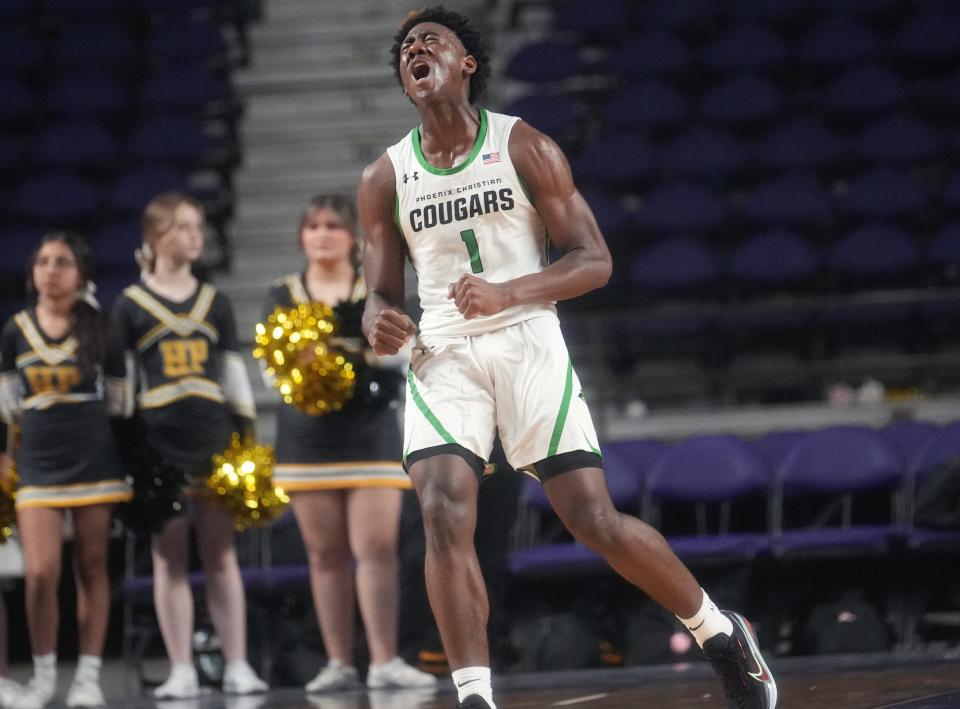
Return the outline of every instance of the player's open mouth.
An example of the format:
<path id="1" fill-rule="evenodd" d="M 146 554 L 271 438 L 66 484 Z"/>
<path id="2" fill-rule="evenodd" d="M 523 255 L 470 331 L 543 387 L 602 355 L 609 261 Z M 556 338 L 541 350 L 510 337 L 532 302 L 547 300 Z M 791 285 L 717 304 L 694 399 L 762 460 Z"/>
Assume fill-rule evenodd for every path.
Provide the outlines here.
<path id="1" fill-rule="evenodd" d="M 428 64 L 420 62 L 415 64 L 411 68 L 411 74 L 416 82 L 426 78 L 430 72 L 430 68 Z"/>

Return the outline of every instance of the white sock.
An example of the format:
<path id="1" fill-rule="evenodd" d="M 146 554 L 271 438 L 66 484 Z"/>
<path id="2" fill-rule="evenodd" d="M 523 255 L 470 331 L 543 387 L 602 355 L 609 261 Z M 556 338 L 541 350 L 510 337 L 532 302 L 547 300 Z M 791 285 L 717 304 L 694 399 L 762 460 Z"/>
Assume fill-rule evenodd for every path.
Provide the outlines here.
<path id="1" fill-rule="evenodd" d="M 85 655 L 81 654 L 79 657 L 75 676 L 84 680 L 91 681 L 97 683 L 99 682 L 99 676 L 102 663 L 101 657 L 93 655 Z"/>
<path id="2" fill-rule="evenodd" d="M 56 685 L 57 669 L 57 656 L 54 652 L 49 654 L 38 656 L 33 656 L 33 663 L 34 677 L 38 683 L 47 688 L 51 688 Z"/>
<path id="3" fill-rule="evenodd" d="M 466 667 L 452 672 L 452 678 L 456 687 L 458 696 L 458 702 L 462 702 L 467 697 L 471 695 L 479 695 L 490 705 L 491 709 L 496 709 L 492 696 L 491 671 L 490 667 Z"/>
<path id="4" fill-rule="evenodd" d="M 733 635 L 733 625 L 729 618 L 721 613 L 704 590 L 702 604 L 698 612 L 690 619 L 678 618 L 691 633 L 701 648 L 707 640 L 722 632 L 728 635 Z"/>

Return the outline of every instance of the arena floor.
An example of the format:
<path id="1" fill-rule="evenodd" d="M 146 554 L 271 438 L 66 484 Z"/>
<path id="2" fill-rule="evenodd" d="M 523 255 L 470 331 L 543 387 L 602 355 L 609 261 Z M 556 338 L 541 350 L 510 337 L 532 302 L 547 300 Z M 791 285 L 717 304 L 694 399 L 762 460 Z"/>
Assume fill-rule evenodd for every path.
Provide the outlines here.
<path id="1" fill-rule="evenodd" d="M 873 656 L 794 659 L 771 663 L 777 673 L 780 696 L 779 709 L 937 709 L 960 708 L 960 656 L 930 655 L 901 658 Z M 532 709 L 544 707 L 574 707 L 588 709 L 674 709 L 726 707 L 715 682 L 704 665 L 681 667 L 664 667 L 533 674 L 506 676 L 496 680 L 498 709 Z M 111 707 L 175 709 L 271 709 L 276 708 L 331 709 L 453 709 L 456 699 L 448 691 L 429 696 L 412 692 L 362 692 L 306 697 L 301 690 L 285 689 L 254 697 L 226 697 L 216 692 L 195 700 L 157 703 L 140 698 L 108 702 Z"/>

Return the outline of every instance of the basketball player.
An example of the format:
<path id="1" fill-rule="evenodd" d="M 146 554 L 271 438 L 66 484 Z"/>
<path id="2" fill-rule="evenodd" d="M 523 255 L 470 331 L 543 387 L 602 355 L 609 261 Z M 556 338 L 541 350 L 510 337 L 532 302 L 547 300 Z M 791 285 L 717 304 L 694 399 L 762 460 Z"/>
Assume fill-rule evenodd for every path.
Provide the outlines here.
<path id="1" fill-rule="evenodd" d="M 497 430 L 511 465 L 539 478 L 559 517 L 577 540 L 602 555 L 617 572 L 681 619 L 704 650 L 721 679 L 730 707 L 768 709 L 776 706 L 776 685 L 760 654 L 752 630 L 741 616 L 717 608 L 655 529 L 614 509 L 604 482 L 601 455 L 589 412 L 559 329 L 554 303 L 603 287 L 611 274 L 611 258 L 589 207 L 574 186 L 566 157 L 553 141 L 519 119 L 490 112 L 474 105 L 489 76 L 489 61 L 481 38 L 463 16 L 436 7 L 408 16 L 396 36 L 391 56 L 398 80 L 420 114 L 421 124 L 364 170 L 358 188 L 358 205 L 368 240 L 364 266 L 370 290 L 363 321 L 364 331 L 377 354 L 394 354 L 418 329 L 403 311 L 403 258 L 406 251 L 416 271 L 423 314 L 408 375 L 404 462 L 421 501 L 427 544 L 425 567 L 428 592 L 463 709 L 494 709 L 485 629 L 488 608 L 473 542 L 477 492 Z M 562 256 L 547 264 L 547 234 Z"/>

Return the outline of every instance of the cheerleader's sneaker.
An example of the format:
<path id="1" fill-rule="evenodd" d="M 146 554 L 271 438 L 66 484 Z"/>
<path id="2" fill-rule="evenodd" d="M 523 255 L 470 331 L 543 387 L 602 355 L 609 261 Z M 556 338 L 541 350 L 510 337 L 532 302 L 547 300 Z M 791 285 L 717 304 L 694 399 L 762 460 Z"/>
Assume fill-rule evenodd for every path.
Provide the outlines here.
<path id="1" fill-rule="evenodd" d="M 24 688 L 13 696 L 8 704 L 5 704 L 6 709 L 42 709 L 53 700 L 55 693 L 55 685 L 39 682 L 34 676 Z"/>
<path id="2" fill-rule="evenodd" d="M 398 657 L 394 657 L 391 661 L 370 666 L 367 676 L 366 684 L 369 689 L 390 689 L 413 688 L 423 689 L 436 688 L 437 684 L 437 678 L 411 666 Z"/>
<path id="3" fill-rule="evenodd" d="M 87 678 L 75 677 L 68 691 L 66 699 L 66 706 L 72 709 L 77 708 L 92 708 L 105 706 L 105 699 L 99 684 L 95 679 Z"/>
<path id="4" fill-rule="evenodd" d="M 12 706 L 15 699 L 25 692 L 25 688 L 17 682 L 5 677 L 0 677 L 0 707 L 5 708 Z"/>
<path id="5" fill-rule="evenodd" d="M 335 659 L 331 659 L 326 666 L 322 668 L 316 677 L 307 684 L 305 688 L 308 693 L 315 693 L 341 691 L 358 688 L 361 686 L 356 669 L 352 666 L 348 666 Z"/>
<path id="6" fill-rule="evenodd" d="M 153 696 L 157 699 L 186 699 L 200 696 L 201 690 L 196 670 L 193 665 L 184 663 L 175 665 L 166 681 L 154 689 Z"/>
<path id="7" fill-rule="evenodd" d="M 225 694 L 240 695 L 260 694 L 268 691 L 269 687 L 255 672 L 246 660 L 236 660 L 227 664 L 224 674 L 222 689 Z"/>

